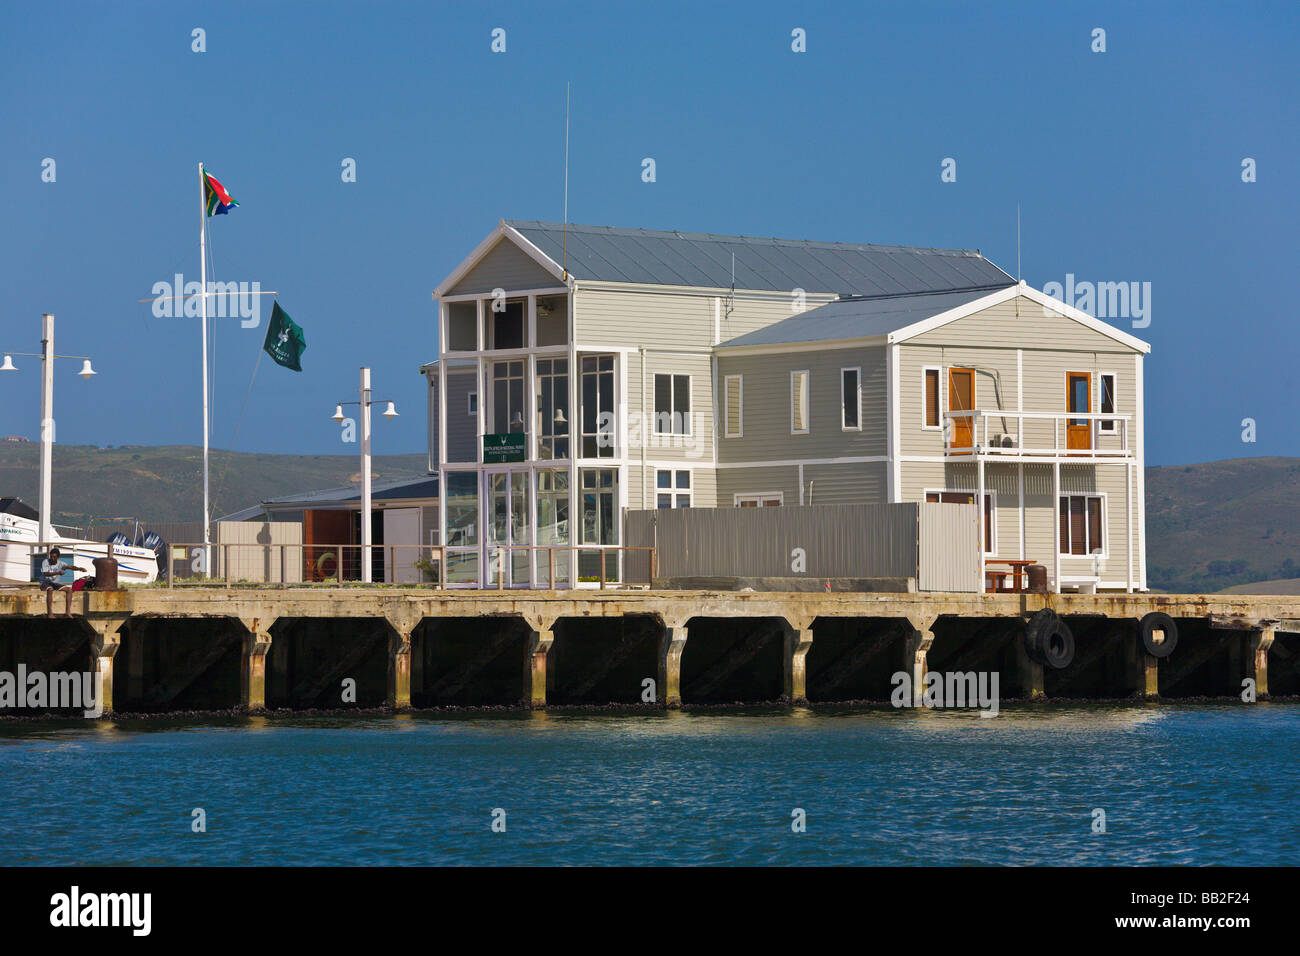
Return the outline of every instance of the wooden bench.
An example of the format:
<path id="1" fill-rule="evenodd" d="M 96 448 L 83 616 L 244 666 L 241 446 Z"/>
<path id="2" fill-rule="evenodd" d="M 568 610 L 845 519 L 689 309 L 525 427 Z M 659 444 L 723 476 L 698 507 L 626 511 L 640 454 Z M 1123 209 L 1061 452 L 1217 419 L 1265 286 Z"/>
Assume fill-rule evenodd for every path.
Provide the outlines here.
<path id="1" fill-rule="evenodd" d="M 986 561 L 986 593 L 1020 593 L 1027 590 L 1027 567 L 1037 562 L 1033 560 L 1009 560 L 998 559 Z M 1007 565 L 1009 570 L 998 568 L 989 569 L 988 565 Z M 1011 579 L 1010 586 L 1007 586 L 1007 578 Z"/>

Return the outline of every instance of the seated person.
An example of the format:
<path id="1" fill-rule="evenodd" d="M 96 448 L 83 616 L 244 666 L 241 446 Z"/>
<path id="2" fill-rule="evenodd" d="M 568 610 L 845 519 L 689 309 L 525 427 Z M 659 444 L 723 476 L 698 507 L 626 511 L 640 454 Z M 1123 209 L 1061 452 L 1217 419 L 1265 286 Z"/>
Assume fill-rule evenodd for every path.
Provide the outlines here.
<path id="1" fill-rule="evenodd" d="M 60 550 L 56 547 L 50 549 L 48 556 L 42 561 L 40 576 L 40 586 L 47 594 L 47 617 L 53 617 L 52 604 L 54 590 L 61 590 L 65 592 L 65 617 L 71 617 L 72 585 L 64 583 L 60 583 L 59 579 L 65 571 L 72 570 L 73 566 L 60 560 Z"/>

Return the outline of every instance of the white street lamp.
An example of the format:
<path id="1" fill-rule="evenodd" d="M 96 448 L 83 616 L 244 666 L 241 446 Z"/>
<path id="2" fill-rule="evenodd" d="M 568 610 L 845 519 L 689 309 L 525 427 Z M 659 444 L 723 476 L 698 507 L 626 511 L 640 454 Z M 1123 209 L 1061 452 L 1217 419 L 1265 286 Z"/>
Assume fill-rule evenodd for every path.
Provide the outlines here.
<path id="1" fill-rule="evenodd" d="M 38 509 L 39 519 L 39 544 L 48 544 L 53 535 L 51 520 L 52 451 L 54 439 L 53 398 L 53 365 L 56 358 L 83 359 L 83 368 L 78 374 L 86 380 L 97 374 L 92 368 L 90 359 L 85 356 L 63 356 L 54 354 L 54 315 L 42 314 L 42 353 L 6 352 L 0 371 L 18 371 L 12 360 L 13 355 L 40 357 L 42 362 L 41 420 L 40 429 L 41 455 Z"/>
<path id="2" fill-rule="evenodd" d="M 361 518 L 362 583 L 371 583 L 373 578 L 371 560 L 372 542 L 371 515 L 371 462 L 370 407 L 377 402 L 371 398 L 370 370 L 367 366 L 360 369 L 360 402 L 338 403 L 332 418 L 340 423 L 344 420 L 343 405 L 359 405 L 361 412 L 362 438 L 361 443 L 361 481 L 362 485 Z M 387 400 L 377 400 L 388 402 L 383 416 L 390 419 L 398 416 L 394 402 Z"/>

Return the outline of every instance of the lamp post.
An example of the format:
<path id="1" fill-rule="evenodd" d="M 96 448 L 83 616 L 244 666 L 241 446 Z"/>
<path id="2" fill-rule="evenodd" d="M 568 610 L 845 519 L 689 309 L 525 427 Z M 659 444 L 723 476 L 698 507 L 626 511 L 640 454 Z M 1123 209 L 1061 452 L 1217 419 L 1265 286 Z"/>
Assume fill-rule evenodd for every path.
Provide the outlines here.
<path id="1" fill-rule="evenodd" d="M 54 354 L 54 315 L 42 314 L 42 349 L 40 353 L 29 353 L 17 352 L 5 353 L 0 371 L 17 371 L 12 359 L 13 355 L 38 357 L 42 359 L 40 483 L 38 502 L 39 530 L 39 543 L 48 545 L 53 535 L 51 516 L 52 464 L 52 447 L 54 440 L 53 399 L 53 367 L 55 358 L 70 358 L 83 360 L 83 365 L 79 375 L 88 381 L 96 373 L 87 356 L 62 356 Z"/>
<path id="2" fill-rule="evenodd" d="M 361 477 L 362 489 L 361 512 L 361 571 L 363 583 L 372 583 L 371 551 L 372 547 L 371 512 L 371 451 L 370 408 L 374 401 L 371 395 L 369 367 L 361 367 L 360 372 L 360 402 L 337 403 L 333 420 L 340 422 L 344 421 L 343 405 L 359 405 L 361 416 Z M 382 416 L 391 419 L 397 417 L 394 402 L 390 400 L 377 400 L 388 404 Z M 342 574 L 342 562 L 340 561 L 340 579 Z"/>

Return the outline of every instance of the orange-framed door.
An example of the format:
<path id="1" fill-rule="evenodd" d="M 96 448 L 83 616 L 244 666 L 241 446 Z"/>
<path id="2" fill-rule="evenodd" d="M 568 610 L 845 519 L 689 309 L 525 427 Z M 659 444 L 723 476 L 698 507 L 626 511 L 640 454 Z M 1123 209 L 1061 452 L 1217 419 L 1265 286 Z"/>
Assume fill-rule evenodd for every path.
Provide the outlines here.
<path id="1" fill-rule="evenodd" d="M 1075 413 L 1091 413 L 1091 373 L 1066 372 L 1066 389 L 1067 411 Z M 1092 449 L 1091 421 L 1085 417 L 1080 419 L 1067 419 L 1067 449 L 1088 450 Z"/>
<path id="2" fill-rule="evenodd" d="M 974 370 L 965 368 L 950 368 L 948 378 L 948 391 L 949 411 L 971 411 L 974 407 Z M 973 447 L 974 421 L 973 416 L 951 417 L 951 436 L 950 447 L 957 449 Z"/>

